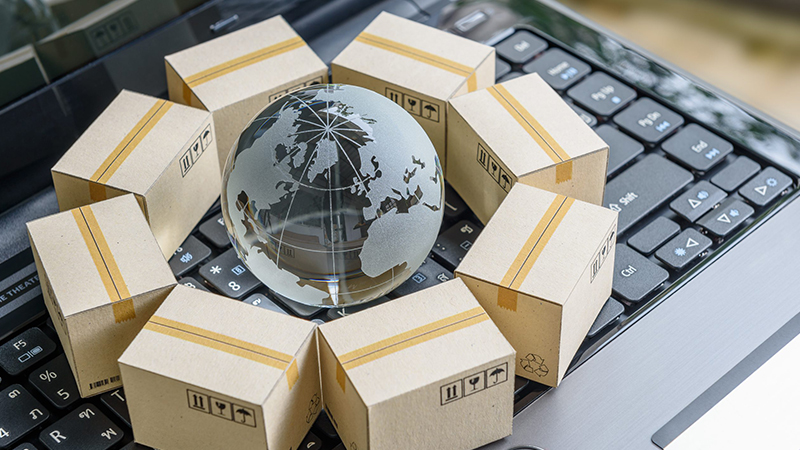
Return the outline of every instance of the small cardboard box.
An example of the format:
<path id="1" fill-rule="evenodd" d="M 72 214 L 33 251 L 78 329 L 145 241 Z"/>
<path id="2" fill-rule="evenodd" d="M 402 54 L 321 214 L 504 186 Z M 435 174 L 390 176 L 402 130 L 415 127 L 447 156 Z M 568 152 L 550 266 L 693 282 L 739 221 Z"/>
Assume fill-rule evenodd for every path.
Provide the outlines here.
<path id="1" fill-rule="evenodd" d="M 448 118 L 448 161 L 447 179 L 483 223 L 487 222 L 514 184 L 518 182 L 602 206 L 605 185 L 609 146 L 536 74 L 530 74 L 451 100 Z"/>
<path id="2" fill-rule="evenodd" d="M 160 99 L 123 90 L 51 170 L 60 209 L 63 211 L 128 193 L 134 193 L 165 257 L 171 256 L 188 235 L 219 195 L 221 186 L 213 124 L 209 113 Z"/>
<path id="3" fill-rule="evenodd" d="M 511 434 L 513 407 L 513 376 L 509 372 L 514 363 L 514 351 L 460 279 L 444 283 L 323 325 L 319 329 L 320 364 L 325 409 L 347 449 L 390 450 L 400 447 L 418 450 L 437 449 L 473 449 Z"/>
<path id="4" fill-rule="evenodd" d="M 442 167 L 446 170 L 446 146 L 447 102 L 450 98 L 490 86 L 495 82 L 495 52 L 494 48 L 443 31 L 383 12 L 336 57 L 331 65 L 333 82 L 361 86 L 386 96 L 406 109 L 420 124 L 428 135 L 437 151 Z"/>
<path id="5" fill-rule="evenodd" d="M 558 384 L 603 305 L 611 293 L 617 220 L 617 213 L 608 209 L 517 183 L 512 189 L 457 269 L 455 275 L 463 280 L 517 352 L 516 374 L 551 387 Z"/>
<path id="6" fill-rule="evenodd" d="M 121 386 L 118 358 L 175 285 L 176 281 L 149 228 L 134 197 L 127 195 L 38 219 L 27 224 L 29 236 L 46 306 L 63 347 L 82 397 L 92 396 Z"/>
<path id="7" fill-rule="evenodd" d="M 135 439 L 139 443 L 164 450 L 189 449 L 297 449 L 322 408 L 317 351 L 316 325 L 311 322 L 259 308 L 195 289 L 177 285 L 119 360 Z"/>
<path id="8" fill-rule="evenodd" d="M 270 103 L 291 91 L 314 84 L 327 83 L 329 70 L 325 64 L 280 15 L 262 22 L 165 57 L 169 97 L 173 101 L 212 111 L 216 128 L 220 170 L 224 169 L 227 158 L 234 144 L 245 127 L 252 118 Z"/>

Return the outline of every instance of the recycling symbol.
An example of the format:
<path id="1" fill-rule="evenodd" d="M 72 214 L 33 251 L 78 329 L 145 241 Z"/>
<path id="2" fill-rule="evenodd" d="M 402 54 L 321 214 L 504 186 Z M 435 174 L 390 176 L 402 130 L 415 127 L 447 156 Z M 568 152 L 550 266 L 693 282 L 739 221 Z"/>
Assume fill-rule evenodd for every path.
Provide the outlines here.
<path id="1" fill-rule="evenodd" d="M 527 372 L 535 374 L 540 377 L 545 377 L 549 372 L 549 368 L 544 364 L 544 360 L 541 356 L 534 354 L 530 353 L 525 357 L 520 359 L 520 363 L 523 369 Z"/>
<path id="2" fill-rule="evenodd" d="M 308 411 L 306 417 L 306 422 L 309 424 L 319 411 L 320 409 L 320 399 L 319 395 L 315 393 L 309 403 Z"/>
<path id="3" fill-rule="evenodd" d="M 355 442 L 351 442 L 350 446 L 350 450 L 357 450 L 357 446 Z"/>

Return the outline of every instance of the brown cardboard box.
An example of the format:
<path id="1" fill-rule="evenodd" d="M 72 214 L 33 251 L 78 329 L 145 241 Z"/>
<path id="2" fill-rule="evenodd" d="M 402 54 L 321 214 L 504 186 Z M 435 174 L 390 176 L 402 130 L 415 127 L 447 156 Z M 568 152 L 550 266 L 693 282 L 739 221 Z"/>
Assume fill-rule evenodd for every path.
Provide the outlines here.
<path id="1" fill-rule="evenodd" d="M 495 82 L 495 53 L 494 48 L 424 25 L 383 12 L 336 57 L 331 65 L 333 82 L 361 86 L 386 96 L 402 106 L 417 119 L 430 138 L 437 151 L 442 166 L 446 171 L 446 130 L 447 102 L 450 98 L 490 86 Z"/>
<path id="2" fill-rule="evenodd" d="M 63 211 L 131 192 L 135 195 L 165 256 L 171 256 L 220 194 L 220 184 L 216 145 L 213 138 L 214 127 L 209 113 L 129 91 L 122 91 L 51 170 L 60 209 Z"/>
<path id="3" fill-rule="evenodd" d="M 254 25 L 165 57 L 169 96 L 172 101 L 212 111 L 216 128 L 220 170 L 224 169 L 227 158 L 234 144 L 248 122 L 271 102 L 289 92 L 305 86 L 328 82 L 328 68 L 284 20 L 280 15 Z"/>
<path id="4" fill-rule="evenodd" d="M 613 276 L 617 213 L 598 206 L 517 183 L 512 189 L 457 269 L 456 276 L 463 280 L 517 352 L 516 375 L 555 387 L 561 380 L 569 364 L 611 291 Z"/>
<path id="5" fill-rule="evenodd" d="M 118 358 L 174 286 L 176 282 L 133 196 L 127 195 L 38 219 L 27 224 L 29 235 L 46 305 L 65 352 L 82 398 L 92 396 L 121 386 Z"/>
<path id="6" fill-rule="evenodd" d="M 514 351 L 460 279 L 444 283 L 323 325 L 318 330 L 323 394 L 326 411 L 347 448 L 363 450 L 426 449 L 473 449 L 511 434 L 513 407 L 513 376 L 508 373 L 514 363 Z"/>
<path id="7" fill-rule="evenodd" d="M 315 324 L 188 287 L 178 285 L 167 298 L 119 360 L 134 435 L 137 442 L 163 450 L 188 449 L 198 450 L 207 449 L 297 449 L 322 408 Z"/>
<path id="8" fill-rule="evenodd" d="M 486 223 L 515 183 L 519 182 L 601 206 L 604 194 L 609 146 L 536 74 L 530 74 L 451 100 L 448 118 L 448 160 L 447 179 L 482 222 Z"/>

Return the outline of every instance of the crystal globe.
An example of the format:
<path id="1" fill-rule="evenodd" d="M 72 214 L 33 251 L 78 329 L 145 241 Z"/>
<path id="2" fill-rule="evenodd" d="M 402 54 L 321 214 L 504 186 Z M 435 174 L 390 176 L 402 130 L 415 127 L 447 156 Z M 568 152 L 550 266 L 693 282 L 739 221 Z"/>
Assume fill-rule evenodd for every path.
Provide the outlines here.
<path id="1" fill-rule="evenodd" d="M 223 176 L 221 203 L 227 230 L 238 256 L 256 277 L 276 293 L 296 302 L 320 307 L 338 307 L 370 301 L 388 293 L 408 278 L 423 263 L 435 241 L 442 220 L 444 195 L 442 171 L 434 147 L 421 127 L 409 113 L 388 99 L 367 89 L 346 85 L 318 85 L 292 92 L 269 105 L 245 127 L 228 158 Z"/>

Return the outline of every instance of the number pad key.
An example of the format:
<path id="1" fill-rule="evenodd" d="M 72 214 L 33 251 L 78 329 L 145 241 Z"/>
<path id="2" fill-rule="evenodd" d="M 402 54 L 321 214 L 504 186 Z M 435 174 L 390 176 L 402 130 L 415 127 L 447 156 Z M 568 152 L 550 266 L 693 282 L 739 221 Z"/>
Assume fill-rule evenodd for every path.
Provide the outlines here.
<path id="1" fill-rule="evenodd" d="M 94 405 L 84 404 L 40 433 L 39 438 L 46 448 L 50 450 L 108 450 L 122 440 L 125 433 Z"/>
<path id="2" fill-rule="evenodd" d="M 178 280 L 178 283 L 188 287 L 201 290 L 206 292 L 210 292 L 208 288 L 206 288 L 202 282 L 200 282 L 192 277 L 185 277 Z"/>
<path id="3" fill-rule="evenodd" d="M 211 255 L 211 250 L 194 236 L 189 236 L 179 248 L 175 252 L 169 261 L 169 265 L 176 277 L 182 276 L 190 271 Z"/>
<path id="4" fill-rule="evenodd" d="M 0 392 L 0 449 L 10 449 L 12 445 L 26 434 L 44 422 L 49 418 L 49 412 L 24 388 L 17 383 Z"/>
<path id="5" fill-rule="evenodd" d="M 102 403 L 108 407 L 113 413 L 130 427 L 131 423 L 130 416 L 128 411 L 126 398 L 123 389 L 116 389 L 116 390 L 108 392 L 102 395 L 101 398 Z"/>
<path id="6" fill-rule="evenodd" d="M 60 409 L 68 407 L 80 398 L 78 390 L 72 373 L 65 354 L 62 354 L 30 374 L 29 379 L 30 383 L 56 407 Z"/>
<path id="7" fill-rule="evenodd" d="M 199 232 L 205 237 L 214 245 L 220 249 L 225 248 L 231 245 L 227 232 L 224 220 L 222 214 L 218 214 L 200 225 Z"/>
<path id="8" fill-rule="evenodd" d="M 239 259 L 233 247 L 200 268 L 200 275 L 222 294 L 235 299 L 240 299 L 260 285 L 259 281 L 244 265 Z"/>
<path id="9" fill-rule="evenodd" d="M 56 349 L 56 344 L 39 329 L 34 327 L 27 330 L 0 346 L 0 367 L 11 375 L 16 375 L 36 364 L 40 362 Z"/>

